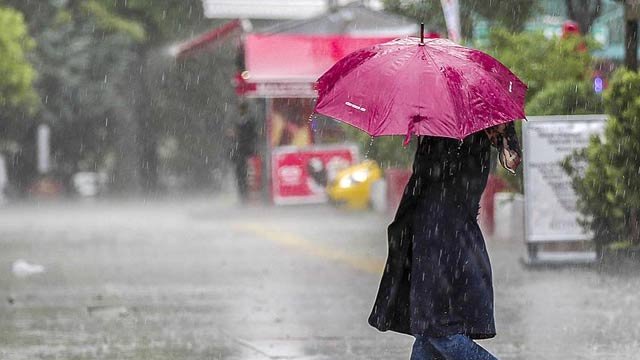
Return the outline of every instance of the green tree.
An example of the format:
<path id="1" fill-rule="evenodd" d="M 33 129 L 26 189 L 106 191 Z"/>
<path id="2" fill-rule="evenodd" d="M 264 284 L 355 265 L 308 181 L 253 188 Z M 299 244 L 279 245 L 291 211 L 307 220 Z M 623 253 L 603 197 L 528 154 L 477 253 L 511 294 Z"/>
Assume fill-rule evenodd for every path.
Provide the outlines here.
<path id="1" fill-rule="evenodd" d="M 523 29 L 526 22 L 539 8 L 537 1 L 525 0 L 498 1 L 492 0 L 479 0 L 477 1 L 461 1 L 460 6 L 462 34 L 463 38 L 470 38 L 472 34 L 473 22 L 473 18 L 478 15 L 485 18 L 495 25 L 504 27 L 514 31 L 519 31 Z M 424 21 L 428 28 L 435 29 L 446 35 L 446 26 L 440 0 L 417 0 L 413 1 L 401 0 L 384 0 L 385 9 L 408 17 L 414 18 L 418 21 Z"/>
<path id="2" fill-rule="evenodd" d="M 28 33 L 28 30 L 21 13 L 10 8 L 0 7 L 0 52 L 2 55 L 0 58 L 0 110 L 5 111 L 9 108 L 13 109 L 23 107 L 32 108 L 35 104 L 37 99 L 36 94 L 33 88 L 33 84 L 36 74 L 32 66 L 27 59 L 27 53 L 34 47 L 34 42 Z"/>
<path id="3" fill-rule="evenodd" d="M 98 170 L 104 167 L 104 159 L 110 154 L 119 154 L 115 149 L 121 138 L 136 139 L 125 125 L 132 122 L 131 112 L 127 111 L 129 99 L 123 95 L 121 84 L 127 81 L 127 70 L 133 58 L 131 49 L 132 39 L 131 28 L 123 25 L 123 29 L 118 29 L 103 27 L 104 21 L 90 7 L 94 2 L 88 1 L 77 4 L 70 2 L 5 1 L 6 5 L 20 11 L 24 14 L 36 44 L 30 58 L 39 73 L 35 84 L 40 100 L 37 112 L 24 117 L 18 126 L 14 126 L 16 139 L 19 145 L 14 158 L 14 182 L 26 187 L 35 176 L 35 127 L 41 123 L 49 124 L 52 129 L 51 145 L 54 162 L 54 172 L 64 180 L 77 170 Z M 125 155 L 132 152 L 125 146 L 117 146 Z M 120 24 L 125 24 L 125 20 L 120 18 Z"/>
<path id="4" fill-rule="evenodd" d="M 548 85 L 536 94 L 527 104 L 526 111 L 527 115 L 568 115 L 591 114 L 598 114 L 604 111 L 602 97 L 594 91 L 593 86 L 590 81 L 582 81 L 564 80 L 566 81 L 555 82 Z"/>
<path id="5" fill-rule="evenodd" d="M 518 32 L 523 30 L 528 20 L 538 11 L 540 7 L 537 1 L 533 0 L 512 0 L 506 1 L 483 0 L 479 1 L 468 2 L 472 7 L 471 11 L 478 14 L 491 22 L 495 26 L 503 26 L 511 31 Z M 461 1 L 464 5 L 467 2 Z"/>
<path id="6" fill-rule="evenodd" d="M 110 10 L 104 12 L 104 19 L 114 18 L 119 21 L 104 21 L 104 26 L 113 27 L 114 30 L 123 30 L 122 24 L 128 24 L 126 30 L 131 31 L 138 43 L 133 47 L 136 57 L 132 65 L 129 92 L 129 97 L 137 99 L 134 103 L 137 153 L 139 158 L 136 170 L 140 177 L 140 182 L 143 190 L 153 192 L 158 189 L 158 150 L 161 125 L 153 111 L 153 93 L 163 75 L 163 69 L 170 65 L 171 59 L 163 48 L 169 43 L 191 35 L 204 25 L 201 0 L 95 0 L 95 8 Z M 132 170 L 128 167 L 124 172 Z M 131 22 L 137 26 L 130 26 Z"/>
<path id="7" fill-rule="evenodd" d="M 415 19 L 418 22 L 424 22 L 428 30 L 436 30 L 446 35 L 446 27 L 443 13 L 440 2 L 439 0 L 417 1 L 395 0 L 384 0 L 384 6 L 385 10 Z M 468 22 L 466 17 L 460 21 L 464 24 Z M 469 33 L 463 30 L 463 37 Z"/>
<path id="8" fill-rule="evenodd" d="M 569 81 L 577 83 L 589 78 L 592 58 L 588 51 L 580 51 L 579 48 L 588 40 L 579 36 L 574 36 L 567 38 L 561 38 L 555 37 L 548 39 L 542 33 L 534 32 L 513 33 L 503 29 L 495 29 L 490 33 L 489 42 L 486 51 L 505 65 L 529 86 L 527 99 L 531 99 L 546 86 L 556 81 Z M 588 42 L 593 47 L 594 45 Z"/>
<path id="9" fill-rule="evenodd" d="M 598 113 L 602 111 L 602 100 L 592 89 L 590 83 L 590 75 L 592 58 L 588 51 L 580 50 L 585 44 L 594 45 L 582 36 L 572 36 L 568 38 L 547 38 L 541 33 L 512 33 L 505 29 L 494 29 L 490 34 L 490 42 L 485 50 L 508 67 L 528 85 L 526 115 L 548 115 Z M 522 191 L 522 168 L 518 169 L 517 176 L 512 176 L 498 166 L 497 173 L 509 183 L 514 190 Z M 517 122 L 517 128 L 520 133 L 521 123 Z"/>
<path id="10" fill-rule="evenodd" d="M 30 36 L 22 14 L 14 9 L 6 7 L 0 1 L 0 55 L 0 103 L 0 153 L 10 158 L 9 164 L 13 165 L 9 170 L 11 183 L 16 183 L 16 173 L 22 170 L 14 165 L 14 159 L 17 154 L 24 154 L 28 153 L 21 146 L 21 139 L 28 126 L 27 118 L 38 109 L 38 98 L 34 86 L 36 72 L 33 66 L 28 60 L 35 43 Z"/>
<path id="11" fill-rule="evenodd" d="M 640 244 L 640 228 L 638 210 L 640 206 L 640 179 L 638 172 L 640 165 L 640 74 L 626 70 L 619 70 L 614 75 L 605 94 L 605 108 L 609 117 L 605 131 L 604 138 L 594 137 L 586 149 L 575 154 L 565 162 L 565 167 L 572 179 L 578 198 L 578 207 L 583 216 L 583 225 L 594 233 L 594 238 L 600 249 L 609 242 L 626 241 L 636 245 Z"/>
<path id="12" fill-rule="evenodd" d="M 21 143 L 26 146 L 33 142 L 33 127 L 38 123 L 45 122 L 51 124 L 53 131 L 52 145 L 58 170 L 66 174 L 81 170 L 109 169 L 113 188 L 129 191 L 143 188 L 154 190 L 158 182 L 158 155 L 159 142 L 171 123 L 179 121 L 183 124 L 182 133 L 194 132 L 202 136 L 203 132 L 184 113 L 201 113 L 206 106 L 192 103 L 181 116 L 162 105 L 170 103 L 183 110 L 185 98 L 179 95 L 186 91 L 170 87 L 183 85 L 180 79 L 192 76 L 192 72 L 174 66 L 175 61 L 167 49 L 171 42 L 187 38 L 207 24 L 202 15 L 200 0 L 125 1 L 101 0 L 68 0 L 64 1 L 4 0 L 5 4 L 21 11 L 26 17 L 37 43 L 33 58 L 40 75 L 36 85 L 42 101 L 41 111 L 29 118 L 22 130 Z M 33 170 L 33 156 L 29 155 L 17 162 Z M 198 158 L 206 158 L 207 149 L 201 149 Z M 165 81 L 170 75 L 175 81 Z M 195 150 L 189 153 L 195 156 Z"/>
<path id="13" fill-rule="evenodd" d="M 163 68 L 164 72 L 152 93 L 152 113 L 158 121 L 159 167 L 160 173 L 186 189 L 216 189 L 220 184 L 228 159 L 229 138 L 224 136 L 225 132 L 235 122 L 231 118 L 236 108 L 235 102 L 236 96 L 228 75 L 235 71 L 235 44 L 226 44 L 212 53 L 205 53 L 187 58 Z"/>

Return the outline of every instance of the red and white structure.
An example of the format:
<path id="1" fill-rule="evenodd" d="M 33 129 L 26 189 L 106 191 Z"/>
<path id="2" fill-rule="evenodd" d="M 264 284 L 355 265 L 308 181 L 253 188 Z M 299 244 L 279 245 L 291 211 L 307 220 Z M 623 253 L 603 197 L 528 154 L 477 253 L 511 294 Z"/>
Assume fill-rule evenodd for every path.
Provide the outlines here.
<path id="1" fill-rule="evenodd" d="M 387 41 L 400 37 L 417 34 L 418 26 L 412 20 L 379 11 L 381 1 L 356 2 L 345 0 L 302 0 L 294 2 L 283 0 L 203 0 L 206 16 L 214 18 L 231 18 L 227 23 L 195 38 L 178 45 L 175 56 L 179 59 L 212 47 L 218 42 L 233 37 L 240 38 L 243 67 L 229 77 L 233 79 L 238 96 L 262 103 L 265 134 L 263 141 L 260 169 L 263 176 L 263 191 L 268 191 L 272 201 L 281 204 L 319 202 L 326 201 L 326 196 L 316 188 L 304 190 L 302 185 L 294 190 L 283 185 L 282 179 L 293 183 L 294 175 L 301 175 L 295 181 L 307 182 L 305 175 L 307 164 L 298 163 L 307 158 L 318 158 L 328 165 L 334 153 L 336 160 L 332 162 L 333 169 L 338 162 L 343 167 L 359 161 L 357 152 L 351 144 L 324 144 L 323 139 L 316 138 L 313 128 L 316 124 L 309 120 L 313 107 L 313 100 L 316 96 L 315 85 L 316 79 L 345 55 L 360 48 Z M 253 22 L 264 26 L 255 30 L 251 20 L 239 20 L 243 18 L 258 19 L 294 19 L 265 25 L 265 20 Z M 288 164 L 284 171 L 280 165 L 284 158 Z"/>

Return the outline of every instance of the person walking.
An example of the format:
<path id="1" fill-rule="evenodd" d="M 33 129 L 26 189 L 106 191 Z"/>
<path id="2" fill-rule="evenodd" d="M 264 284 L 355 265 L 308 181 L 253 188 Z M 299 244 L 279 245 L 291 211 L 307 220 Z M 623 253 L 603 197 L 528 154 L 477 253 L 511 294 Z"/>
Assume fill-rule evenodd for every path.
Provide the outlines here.
<path id="1" fill-rule="evenodd" d="M 490 262 L 483 237 L 477 221 L 480 197 L 486 185 L 490 166 L 491 143 L 498 149 L 500 164 L 513 173 L 520 162 L 521 154 L 513 121 L 472 134 L 462 141 L 440 137 L 420 136 L 414 162 L 413 171 L 394 219 L 388 228 L 388 256 L 373 309 L 369 318 L 369 324 L 382 331 L 389 330 L 416 336 L 410 360 L 490 360 L 496 358 L 472 340 L 495 337 L 492 277 Z"/>
<path id="2" fill-rule="evenodd" d="M 501 164 L 513 173 L 521 158 L 514 122 L 525 118 L 526 84 L 496 59 L 485 53 L 444 39 L 424 39 L 424 25 L 421 24 L 420 37 L 407 37 L 359 49 L 342 58 L 317 80 L 318 98 L 314 112 L 337 119 L 364 131 L 371 136 L 405 135 L 405 145 L 416 135 L 419 139 L 411 177 L 406 187 L 394 220 L 388 228 L 388 256 L 369 323 L 381 331 L 389 330 L 416 336 L 411 360 L 491 360 L 496 358 L 472 340 L 495 337 L 491 266 L 482 234 L 477 222 L 480 198 L 487 182 L 490 165 L 491 143 L 498 149 Z"/>
<path id="3" fill-rule="evenodd" d="M 238 193 L 241 202 L 246 202 L 248 197 L 248 181 L 247 174 L 249 157 L 256 155 L 256 150 L 257 134 L 255 121 L 250 115 L 247 103 L 243 102 L 238 106 L 239 115 L 239 119 L 235 124 L 231 135 L 232 139 L 231 159 L 234 164 L 235 175 Z"/>

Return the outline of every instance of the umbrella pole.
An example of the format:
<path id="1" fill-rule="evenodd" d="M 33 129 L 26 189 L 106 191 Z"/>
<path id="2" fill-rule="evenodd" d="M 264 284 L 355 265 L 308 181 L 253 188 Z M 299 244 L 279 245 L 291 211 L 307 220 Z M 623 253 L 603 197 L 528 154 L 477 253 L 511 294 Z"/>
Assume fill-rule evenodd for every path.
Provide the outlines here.
<path id="1" fill-rule="evenodd" d="M 420 27 L 420 44 L 423 45 L 424 43 L 424 22 L 421 22 Z"/>

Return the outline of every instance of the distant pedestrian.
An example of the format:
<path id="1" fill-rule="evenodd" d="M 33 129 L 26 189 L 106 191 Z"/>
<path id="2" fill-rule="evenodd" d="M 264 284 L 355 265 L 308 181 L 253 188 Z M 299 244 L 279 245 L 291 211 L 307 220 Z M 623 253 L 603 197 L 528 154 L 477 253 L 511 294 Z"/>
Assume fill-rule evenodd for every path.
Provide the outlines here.
<path id="1" fill-rule="evenodd" d="M 488 179 L 491 143 L 498 149 L 501 165 L 514 172 L 520 162 L 520 150 L 513 123 L 509 123 L 472 134 L 462 141 L 436 137 L 421 136 L 414 160 L 413 173 L 406 188 L 394 220 L 388 229 L 389 254 L 374 307 L 369 319 L 370 324 L 382 331 L 390 330 L 416 336 L 411 360 L 441 359 L 446 360 L 492 360 L 497 359 L 472 340 L 495 337 L 492 278 L 491 268 L 482 233 L 477 222 L 480 198 Z"/>
<path id="2" fill-rule="evenodd" d="M 232 140 L 231 159 L 234 164 L 235 174 L 239 198 L 243 202 L 247 201 L 249 191 L 248 186 L 248 161 L 252 156 L 256 155 L 257 133 L 255 121 L 250 113 L 246 102 L 241 102 L 238 107 L 238 120 L 234 125 L 232 133 Z"/>

